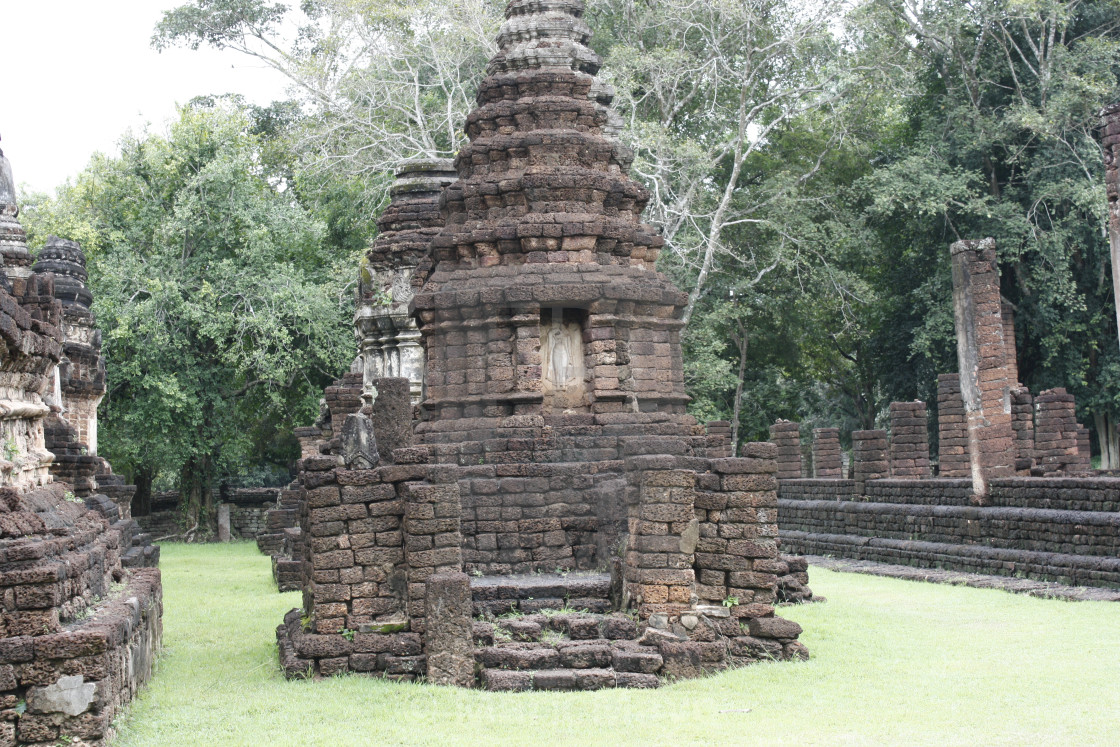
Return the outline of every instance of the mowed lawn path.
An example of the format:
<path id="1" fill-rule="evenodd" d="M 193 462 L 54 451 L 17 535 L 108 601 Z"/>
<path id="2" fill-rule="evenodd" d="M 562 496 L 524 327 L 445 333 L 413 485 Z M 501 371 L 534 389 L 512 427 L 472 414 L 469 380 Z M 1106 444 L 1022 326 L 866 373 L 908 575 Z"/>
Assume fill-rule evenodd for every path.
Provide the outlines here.
<path id="1" fill-rule="evenodd" d="M 812 589 L 828 602 L 779 610 L 805 627 L 802 639 L 813 655 L 807 663 L 758 665 L 653 691 L 503 694 L 388 683 L 357 675 L 314 682 L 285 682 L 277 666 L 274 631 L 286 611 L 299 605 L 299 593 L 276 594 L 268 560 L 247 542 L 228 545 L 163 545 L 164 645 L 156 676 L 119 722 L 119 746 L 169 745 L 588 744 L 681 745 L 762 744 L 805 745 L 1120 745 L 1120 603 L 1044 601 L 1002 592 L 926 584 L 810 569 Z"/>

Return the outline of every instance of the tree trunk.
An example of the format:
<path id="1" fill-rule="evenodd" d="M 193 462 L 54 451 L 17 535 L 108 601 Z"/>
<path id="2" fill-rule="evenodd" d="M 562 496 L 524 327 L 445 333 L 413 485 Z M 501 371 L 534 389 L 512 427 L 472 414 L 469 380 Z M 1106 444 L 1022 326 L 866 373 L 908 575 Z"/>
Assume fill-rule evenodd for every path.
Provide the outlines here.
<path id="1" fill-rule="evenodd" d="M 1094 421 L 1097 432 L 1101 455 L 1100 470 L 1115 470 L 1120 469 L 1120 432 L 1118 434 L 1116 418 L 1110 413 L 1094 413 Z"/>
<path id="2" fill-rule="evenodd" d="M 139 467 L 133 476 L 133 482 L 137 489 L 132 500 L 132 516 L 148 516 L 151 512 L 152 487 L 155 475 L 155 470 L 147 466 Z"/>
<path id="3" fill-rule="evenodd" d="M 213 502 L 212 487 L 213 483 L 212 462 L 209 456 L 194 457 L 184 465 L 180 473 L 180 500 L 183 507 L 187 525 L 183 539 L 189 542 L 201 535 L 208 536 L 215 533 L 215 527 L 210 526 L 216 519 Z"/>

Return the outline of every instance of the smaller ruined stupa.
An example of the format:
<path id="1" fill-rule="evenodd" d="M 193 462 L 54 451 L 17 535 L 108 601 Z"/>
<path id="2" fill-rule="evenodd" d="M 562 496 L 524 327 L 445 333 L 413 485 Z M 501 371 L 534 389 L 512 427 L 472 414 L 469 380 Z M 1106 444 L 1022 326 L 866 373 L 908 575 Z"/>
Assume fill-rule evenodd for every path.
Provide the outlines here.
<path id="1" fill-rule="evenodd" d="M 365 390 L 369 391 L 374 380 L 388 377 L 409 379 L 413 405 L 419 403 L 422 396 L 425 360 L 420 331 L 408 309 L 418 285 L 414 280 L 419 265 L 425 263 L 432 238 L 438 234 L 444 223 L 439 207 L 439 198 L 442 190 L 456 179 L 453 163 L 447 159 L 417 159 L 402 163 L 390 192 L 392 200 L 378 221 L 379 236 L 367 253 L 362 266 L 357 310 L 354 321 L 360 344 L 360 358 Z"/>

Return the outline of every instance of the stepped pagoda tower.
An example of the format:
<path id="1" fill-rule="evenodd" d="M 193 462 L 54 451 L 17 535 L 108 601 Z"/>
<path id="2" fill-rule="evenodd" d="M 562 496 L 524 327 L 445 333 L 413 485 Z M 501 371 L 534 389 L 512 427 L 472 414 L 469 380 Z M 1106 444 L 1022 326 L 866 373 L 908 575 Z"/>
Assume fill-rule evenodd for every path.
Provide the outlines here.
<path id="1" fill-rule="evenodd" d="M 480 428 L 514 415 L 587 415 L 592 423 L 603 415 L 638 414 L 659 416 L 631 418 L 634 427 L 656 421 L 693 425 L 686 416 L 679 320 L 686 297 L 654 268 L 663 240 L 656 229 L 640 221 L 649 193 L 626 175 L 633 155 L 617 140 L 618 118 L 609 108 L 614 91 L 596 78 L 601 60 L 586 46 L 592 32 L 581 18 L 583 3 L 576 0 L 523 0 L 511 2 L 498 41 L 500 52 L 492 59 L 466 127 L 470 142 L 455 159 L 459 180 L 444 192 L 445 227 L 432 243 L 434 270 L 414 302 L 428 350 L 426 411 L 432 423 L 419 426 L 422 434 Z"/>

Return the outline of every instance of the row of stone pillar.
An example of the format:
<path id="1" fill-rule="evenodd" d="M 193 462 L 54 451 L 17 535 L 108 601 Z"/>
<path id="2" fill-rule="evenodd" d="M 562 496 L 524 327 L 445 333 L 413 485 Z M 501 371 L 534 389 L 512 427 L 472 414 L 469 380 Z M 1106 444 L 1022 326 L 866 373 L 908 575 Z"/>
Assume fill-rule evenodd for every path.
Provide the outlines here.
<path id="1" fill-rule="evenodd" d="M 1085 427 L 1077 423 L 1074 397 L 1062 389 L 1049 390 L 1034 398 L 1028 389 L 1020 388 L 1011 393 L 1011 424 L 1014 432 L 1013 455 L 1017 472 L 1029 475 L 1034 468 L 1047 475 L 1089 471 L 1089 433 Z M 865 430 L 852 432 L 851 478 L 858 482 L 889 477 L 904 479 L 924 479 L 932 476 L 929 440 L 929 417 L 926 402 L 894 402 L 890 406 L 890 431 L 884 430 Z M 770 427 L 770 440 L 778 446 L 778 479 L 810 478 L 838 479 L 843 477 L 839 428 L 821 428 L 813 430 L 811 474 L 804 474 L 799 423 L 781 420 Z M 968 425 L 957 373 L 939 376 L 938 431 L 940 458 L 938 477 L 967 479 L 972 475 L 968 447 Z"/>

